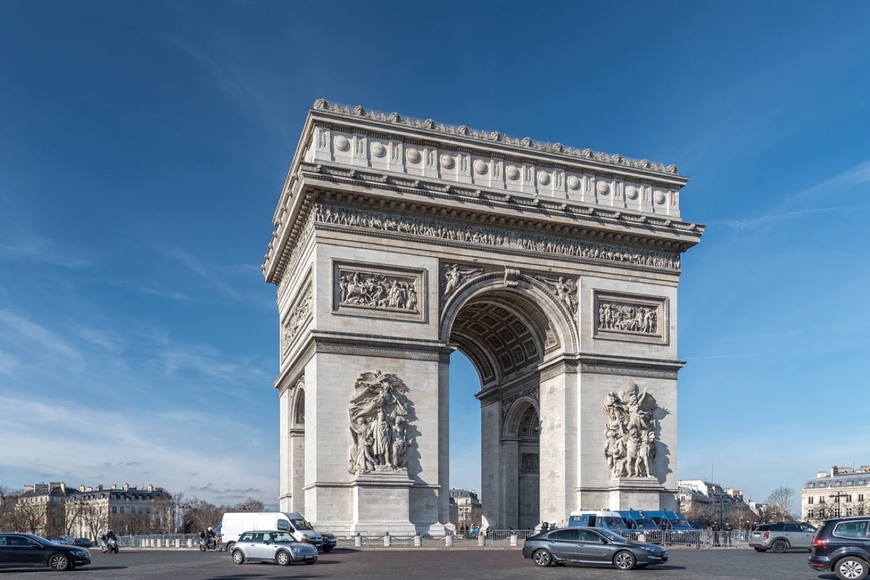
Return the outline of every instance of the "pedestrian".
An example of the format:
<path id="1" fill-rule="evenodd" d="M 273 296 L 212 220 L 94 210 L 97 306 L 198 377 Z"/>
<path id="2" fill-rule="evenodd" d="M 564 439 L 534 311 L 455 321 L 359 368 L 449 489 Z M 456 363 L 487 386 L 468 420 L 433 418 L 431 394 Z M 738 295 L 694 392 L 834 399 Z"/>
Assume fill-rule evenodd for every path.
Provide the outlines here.
<path id="1" fill-rule="evenodd" d="M 732 528 L 730 523 L 725 523 L 724 532 L 724 542 L 723 542 L 726 546 L 731 547 L 732 545 Z"/>
<path id="2" fill-rule="evenodd" d="M 716 547 L 720 546 L 720 528 L 719 524 L 714 522 L 711 527 L 713 532 L 713 546 Z"/>

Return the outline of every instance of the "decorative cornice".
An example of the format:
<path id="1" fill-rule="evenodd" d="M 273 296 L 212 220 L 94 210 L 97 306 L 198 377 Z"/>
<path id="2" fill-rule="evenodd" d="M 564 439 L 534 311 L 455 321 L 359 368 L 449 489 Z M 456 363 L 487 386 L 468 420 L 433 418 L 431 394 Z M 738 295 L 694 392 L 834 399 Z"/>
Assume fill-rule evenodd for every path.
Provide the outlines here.
<path id="1" fill-rule="evenodd" d="M 678 372 L 686 363 L 682 361 L 670 361 L 622 357 L 613 357 L 602 355 L 580 355 L 578 359 L 580 364 L 580 373 L 614 375 L 634 377 L 671 379 L 676 380 Z"/>
<path id="2" fill-rule="evenodd" d="M 317 99 L 312 107 L 319 111 L 326 111 L 347 117 L 365 118 L 372 121 L 424 130 L 451 136 L 466 138 L 488 143 L 501 143 L 547 153 L 596 161 L 611 165 L 615 165 L 670 175 L 676 175 L 678 171 L 676 165 L 627 158 L 620 155 L 597 152 L 587 148 L 581 149 L 566 147 L 559 143 L 551 143 L 536 141 L 528 137 L 518 138 L 503 134 L 497 131 L 486 131 L 471 129 L 465 125 L 456 126 L 442 123 L 437 123 L 431 119 L 421 120 L 402 116 L 394 112 L 390 114 L 367 110 L 361 106 L 350 107 L 345 105 L 329 103 L 324 99 Z"/>

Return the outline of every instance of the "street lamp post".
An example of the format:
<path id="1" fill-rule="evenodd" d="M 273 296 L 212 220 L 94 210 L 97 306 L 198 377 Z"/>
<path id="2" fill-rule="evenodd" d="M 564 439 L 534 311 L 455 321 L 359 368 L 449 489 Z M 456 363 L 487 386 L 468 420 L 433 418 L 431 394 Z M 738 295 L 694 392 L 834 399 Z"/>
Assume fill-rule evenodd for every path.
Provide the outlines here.
<path id="1" fill-rule="evenodd" d="M 840 508 L 840 499 L 843 497 L 847 497 L 849 494 L 841 492 L 837 492 L 827 496 L 832 499 L 835 505 L 834 511 L 835 511 L 834 517 L 841 517 Z"/>

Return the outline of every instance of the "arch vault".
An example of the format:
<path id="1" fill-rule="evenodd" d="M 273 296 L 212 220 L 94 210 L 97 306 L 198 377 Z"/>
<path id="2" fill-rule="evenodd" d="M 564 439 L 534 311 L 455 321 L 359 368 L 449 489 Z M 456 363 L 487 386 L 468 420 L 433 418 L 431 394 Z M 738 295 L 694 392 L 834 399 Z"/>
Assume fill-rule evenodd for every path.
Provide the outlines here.
<path id="1" fill-rule="evenodd" d="M 280 397 L 280 506 L 331 530 L 407 533 L 449 530 L 448 355 L 459 348 L 475 366 L 481 380 L 482 502 L 486 525 L 528 529 L 542 520 L 561 522 L 571 510 L 583 507 L 662 509 L 676 506 L 676 377 L 683 363 L 676 359 L 676 303 L 681 254 L 700 240 L 704 227 L 680 220 L 679 193 L 687 181 L 669 166 L 411 119 L 317 102 L 309 113 L 273 221 L 275 229 L 262 267 L 266 281 L 276 284 L 280 326 L 280 372 L 275 384 Z"/>

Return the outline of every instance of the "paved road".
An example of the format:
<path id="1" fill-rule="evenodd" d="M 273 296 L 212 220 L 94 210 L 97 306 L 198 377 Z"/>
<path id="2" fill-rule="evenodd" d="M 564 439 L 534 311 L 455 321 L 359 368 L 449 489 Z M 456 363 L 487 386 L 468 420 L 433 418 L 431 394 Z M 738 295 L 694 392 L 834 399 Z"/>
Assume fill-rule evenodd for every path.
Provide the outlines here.
<path id="1" fill-rule="evenodd" d="M 576 566 L 538 568 L 522 558 L 519 549 L 415 549 L 405 548 L 356 550 L 339 548 L 328 554 L 322 554 L 318 562 L 312 565 L 299 564 L 286 568 L 270 564 L 234 565 L 226 553 L 185 550 L 123 550 L 117 555 L 94 552 L 92 565 L 61 574 L 45 570 L 8 569 L 0 572 L 0 579 L 64 578 L 70 580 L 108 579 L 117 580 L 159 579 L 206 580 L 298 578 L 421 580 L 440 579 L 561 580 L 679 580 L 683 579 L 738 580 L 837 580 L 834 574 L 818 574 L 807 566 L 807 551 L 780 554 L 760 553 L 746 549 L 704 549 L 672 548 L 669 564 L 628 572 L 620 572 L 614 569 Z"/>

